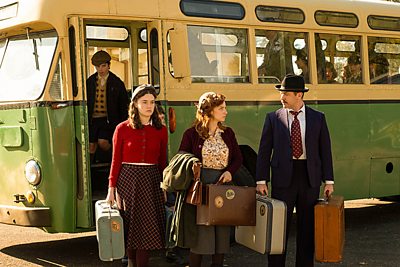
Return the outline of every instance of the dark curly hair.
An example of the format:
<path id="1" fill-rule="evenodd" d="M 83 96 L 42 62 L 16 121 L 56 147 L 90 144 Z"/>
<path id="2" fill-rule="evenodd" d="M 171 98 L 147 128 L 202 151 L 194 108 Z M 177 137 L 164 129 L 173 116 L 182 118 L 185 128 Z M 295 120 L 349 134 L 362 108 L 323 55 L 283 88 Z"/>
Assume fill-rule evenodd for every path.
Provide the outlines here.
<path id="1" fill-rule="evenodd" d="M 129 108 L 129 125 L 134 129 L 143 129 L 144 126 L 142 124 L 140 120 L 138 108 L 134 106 L 137 104 L 138 99 L 147 94 L 149 94 L 153 95 L 156 100 L 157 95 L 156 91 L 154 87 L 150 85 L 142 85 L 135 89 L 140 91 L 136 93 L 130 103 Z M 161 121 L 156 107 L 155 107 L 150 119 L 152 123 L 153 126 L 157 129 L 161 129 L 163 126 Z"/>

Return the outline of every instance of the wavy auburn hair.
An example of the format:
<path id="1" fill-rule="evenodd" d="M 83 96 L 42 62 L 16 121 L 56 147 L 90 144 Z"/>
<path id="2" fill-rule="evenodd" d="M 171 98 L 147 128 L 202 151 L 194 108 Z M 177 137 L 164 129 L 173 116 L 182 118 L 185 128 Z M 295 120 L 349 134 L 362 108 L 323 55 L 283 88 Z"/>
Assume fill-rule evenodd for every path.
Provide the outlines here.
<path id="1" fill-rule="evenodd" d="M 131 101 L 129 105 L 129 110 L 128 115 L 129 125 L 134 129 L 143 129 L 144 126 L 142 124 L 140 120 L 139 111 L 137 107 L 135 107 L 135 104 L 137 104 L 139 98 L 140 98 L 147 94 L 150 94 L 154 96 L 154 99 L 156 99 L 157 95 L 156 91 L 154 87 L 150 85 L 144 85 L 143 88 L 139 88 L 136 90 L 140 90 L 134 97 Z M 158 110 L 157 112 L 156 104 L 154 104 L 155 106 L 154 110 L 150 118 L 152 125 L 157 129 L 161 129 L 163 125 L 159 117 Z"/>
<path id="2" fill-rule="evenodd" d="M 225 102 L 225 96 L 221 94 L 218 94 L 211 92 L 204 97 L 201 97 L 197 106 L 196 117 L 195 122 L 194 120 L 193 126 L 195 127 L 196 131 L 203 140 L 209 138 L 209 123 L 212 118 L 212 112 L 214 108 L 219 106 Z M 218 122 L 218 127 L 223 130 L 227 128 L 220 122 Z"/>

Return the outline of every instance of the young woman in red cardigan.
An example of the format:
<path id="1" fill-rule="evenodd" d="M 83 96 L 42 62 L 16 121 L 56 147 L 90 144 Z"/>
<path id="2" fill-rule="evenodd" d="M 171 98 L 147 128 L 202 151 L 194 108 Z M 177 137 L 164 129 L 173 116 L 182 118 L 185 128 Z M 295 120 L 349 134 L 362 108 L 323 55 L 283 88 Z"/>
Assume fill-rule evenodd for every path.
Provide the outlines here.
<path id="1" fill-rule="evenodd" d="M 214 169 L 219 171 L 214 179 L 206 180 L 202 180 L 203 183 L 227 183 L 232 181 L 233 174 L 238 170 L 242 163 L 242 156 L 234 133 L 232 129 L 223 125 L 228 113 L 226 107 L 225 96 L 221 94 L 217 94 L 213 92 L 207 92 L 202 95 L 199 100 L 194 126 L 186 130 L 181 141 L 180 150 L 191 153 L 201 160 L 202 168 Z M 203 226 L 197 225 L 198 232 L 196 244 L 190 249 L 189 264 L 190 267 L 201 267 L 202 255 L 212 255 L 212 267 L 223 267 L 224 254 L 228 253 L 230 249 L 230 226 Z"/>
<path id="2" fill-rule="evenodd" d="M 141 85 L 133 92 L 129 110 L 129 119 L 117 125 L 113 138 L 113 154 L 109 180 L 109 186 L 107 201 L 111 204 L 116 201 L 124 220 L 124 229 L 126 233 L 125 244 L 127 251 L 129 266 L 144 267 L 148 265 L 149 255 L 149 250 L 164 249 L 165 224 L 164 196 L 159 184 L 162 180 L 162 171 L 166 167 L 167 147 L 167 129 L 162 123 L 155 108 L 156 91 L 152 85 Z"/>

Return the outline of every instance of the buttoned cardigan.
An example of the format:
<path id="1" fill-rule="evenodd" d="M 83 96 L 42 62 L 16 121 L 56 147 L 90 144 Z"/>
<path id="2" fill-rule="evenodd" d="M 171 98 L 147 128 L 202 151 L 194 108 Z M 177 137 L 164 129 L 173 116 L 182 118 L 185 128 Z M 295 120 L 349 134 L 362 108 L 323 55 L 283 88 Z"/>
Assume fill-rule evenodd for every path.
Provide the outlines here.
<path id="1" fill-rule="evenodd" d="M 145 163 L 158 165 L 161 174 L 166 166 L 167 154 L 167 143 L 168 139 L 166 126 L 164 126 L 160 129 L 156 129 L 154 126 L 146 125 L 141 129 L 134 129 L 129 126 L 128 119 L 117 126 L 113 138 L 113 153 L 109 181 L 109 186 L 115 188 L 122 164 L 123 163 Z"/>
<path id="2" fill-rule="evenodd" d="M 229 149 L 229 154 L 228 165 L 225 171 L 229 171 L 231 173 L 232 177 L 240 167 L 243 161 L 240 149 L 233 131 L 231 128 L 227 127 L 221 135 L 222 138 Z M 199 134 L 198 134 L 193 126 L 184 132 L 179 150 L 194 154 L 198 158 L 202 161 L 202 148 L 205 140 L 201 138 Z"/>

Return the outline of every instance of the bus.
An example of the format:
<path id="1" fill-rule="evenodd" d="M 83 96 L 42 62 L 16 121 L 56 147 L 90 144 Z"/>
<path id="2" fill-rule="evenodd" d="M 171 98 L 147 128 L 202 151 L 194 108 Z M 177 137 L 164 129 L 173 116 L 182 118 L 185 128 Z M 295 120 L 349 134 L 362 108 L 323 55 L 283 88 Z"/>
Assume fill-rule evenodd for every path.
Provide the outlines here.
<path id="1" fill-rule="evenodd" d="M 0 223 L 37 227 L 49 232 L 76 232 L 90 230 L 94 227 L 93 202 L 106 196 L 108 174 L 110 166 L 110 154 L 96 155 L 97 161 L 90 165 L 88 146 L 88 127 L 85 80 L 95 71 L 89 60 L 96 51 L 105 50 L 112 56 L 111 70 L 123 80 L 128 91 L 143 83 L 151 83 L 160 89 L 158 99 L 166 111 L 166 121 L 169 132 L 169 158 L 177 152 L 183 132 L 191 125 L 195 114 L 195 103 L 201 94 L 207 91 L 215 91 L 226 95 L 229 114 L 227 124 L 234 129 L 244 157 L 244 171 L 255 177 L 255 160 L 265 115 L 281 106 L 276 86 L 288 72 L 303 75 L 310 90 L 304 97 L 306 104 L 325 113 L 331 134 L 335 177 L 335 192 L 349 199 L 391 196 L 400 194 L 400 63 L 400 5 L 391 2 L 355 1 L 342 0 L 330 1 L 295 0 L 289 1 L 247 0 L 170 0 L 166 1 L 106 0 L 96 1 L 0 0 Z"/>

